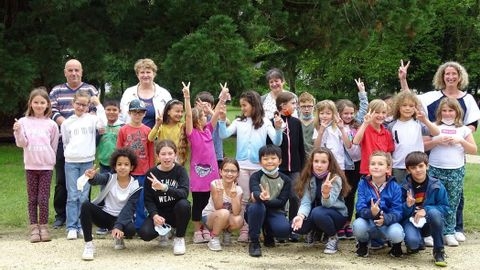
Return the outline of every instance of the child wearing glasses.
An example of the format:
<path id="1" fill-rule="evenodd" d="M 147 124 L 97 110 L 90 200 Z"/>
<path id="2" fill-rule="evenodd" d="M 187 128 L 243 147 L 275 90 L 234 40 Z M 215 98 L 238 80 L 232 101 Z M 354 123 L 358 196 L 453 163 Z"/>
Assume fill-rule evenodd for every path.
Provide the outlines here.
<path id="1" fill-rule="evenodd" d="M 81 191 L 77 189 L 77 179 L 88 169 L 92 168 L 95 159 L 96 145 L 96 133 L 97 129 L 103 128 L 107 121 L 104 108 L 96 96 L 92 97 L 88 91 L 83 90 L 79 90 L 74 94 L 73 103 L 74 114 L 64 121 L 61 126 L 61 131 L 63 142 L 65 161 L 65 169 L 67 193 L 66 217 L 67 235 L 67 240 L 72 240 L 77 239 L 79 233 L 83 237 L 83 233 L 79 217 L 81 204 L 88 199 L 90 189 L 90 185 L 86 184 Z M 91 102 L 96 108 L 96 115 L 87 112 Z"/>

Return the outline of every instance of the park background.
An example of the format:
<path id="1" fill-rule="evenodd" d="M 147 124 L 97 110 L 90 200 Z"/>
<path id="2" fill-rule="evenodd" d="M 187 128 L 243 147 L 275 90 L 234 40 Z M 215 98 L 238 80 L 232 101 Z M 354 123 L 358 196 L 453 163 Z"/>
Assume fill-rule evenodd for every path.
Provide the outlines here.
<path id="1" fill-rule="evenodd" d="M 269 68 L 278 67 L 285 72 L 287 89 L 298 94 L 304 91 L 314 94 L 317 100 L 347 98 L 357 101 L 357 92 L 353 78 L 363 78 L 370 99 L 397 92 L 400 88 L 397 77 L 397 70 L 401 59 L 412 61 L 408 76 L 410 86 L 420 92 L 432 90 L 431 81 L 438 66 L 445 61 L 454 60 L 465 66 L 469 74 L 470 83 L 467 91 L 477 98 L 480 85 L 480 4 L 478 0 L 397 0 L 239 0 L 235 1 L 209 0 L 1 0 L 0 6 L 0 141 L 0 209 L 0 269 L 120 269 L 127 265 L 142 269 L 188 269 L 193 266 L 197 269 L 352 269 L 426 269 L 432 266 L 430 249 L 418 256 L 408 256 L 396 261 L 385 255 L 373 254 L 372 259 L 358 260 L 354 254 L 354 244 L 342 242 L 339 255 L 326 257 L 321 252 L 322 247 L 304 248 L 300 245 L 276 247 L 274 251 L 265 250 L 265 256 L 258 260 L 247 255 L 245 246 L 235 246 L 220 253 L 205 255 L 207 247 L 189 245 L 187 255 L 175 258 L 170 251 L 162 252 L 155 243 L 144 243 L 135 239 L 128 243 L 125 253 L 112 251 L 110 240 L 98 241 L 99 255 L 94 262 L 89 264 L 80 260 L 83 241 L 66 241 L 64 230 L 53 230 L 54 240 L 48 243 L 30 244 L 27 240 L 27 204 L 22 150 L 11 143 L 13 118 L 22 116 L 28 95 L 33 87 L 45 86 L 50 90 L 54 85 L 64 82 L 63 68 L 67 59 L 78 58 L 83 64 L 83 80 L 101 89 L 101 98 L 119 98 L 124 90 L 138 82 L 133 69 L 134 62 L 141 58 L 152 58 L 159 67 L 156 82 L 169 90 L 175 98 L 181 98 L 181 81 L 192 81 L 192 95 L 200 91 L 220 92 L 219 82 L 227 82 L 235 105 L 241 92 L 250 88 L 264 94 L 268 89 L 264 75 Z M 447 248 L 449 269 L 462 269 L 479 267 L 480 199 L 479 164 L 468 163 L 465 181 L 465 219 L 468 241 L 458 248 Z M 229 138 L 225 143 L 227 156 L 234 156 L 235 138 Z M 239 112 L 233 107 L 229 107 L 230 119 Z M 480 134 L 475 132 L 476 143 L 480 143 Z"/>
<path id="2" fill-rule="evenodd" d="M 357 98 L 354 78 L 363 78 L 371 99 L 399 91 L 397 71 L 401 59 L 412 61 L 408 77 L 411 87 L 421 92 L 432 90 L 431 82 L 438 65 L 449 60 L 458 61 L 466 67 L 470 77 L 469 92 L 476 96 L 480 85 L 480 18 L 480 5 L 478 0 L 407 0 L 393 1 L 371 0 L 241 0 L 233 1 L 165 0 L 1 0 L 0 5 L 0 104 L 0 127 L 11 127 L 14 117 L 21 117 L 29 91 L 35 86 L 45 86 L 49 89 L 55 85 L 64 82 L 63 68 L 67 59 L 76 58 L 83 62 L 84 80 L 102 90 L 102 101 L 107 88 L 112 99 L 120 97 L 124 89 L 138 82 L 133 69 L 136 59 L 151 57 L 159 67 L 156 82 L 170 91 L 174 97 L 181 97 L 181 81 L 192 81 L 192 95 L 200 91 L 209 91 L 215 94 L 220 91 L 219 82 L 227 82 L 236 104 L 240 92 L 250 88 L 264 94 L 268 89 L 264 76 L 266 70 L 276 66 L 284 71 L 288 89 L 298 94 L 307 90 L 319 99 Z"/>

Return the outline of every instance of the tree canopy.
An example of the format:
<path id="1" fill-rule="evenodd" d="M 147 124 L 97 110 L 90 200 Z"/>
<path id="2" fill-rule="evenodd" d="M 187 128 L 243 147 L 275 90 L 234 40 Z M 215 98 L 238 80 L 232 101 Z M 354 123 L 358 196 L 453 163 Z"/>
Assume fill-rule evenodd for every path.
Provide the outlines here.
<path id="1" fill-rule="evenodd" d="M 401 58 L 412 62 L 409 74 L 410 85 L 421 91 L 432 90 L 431 81 L 438 65 L 450 59 L 462 63 L 470 74 L 470 89 L 475 92 L 480 83 L 480 71 L 476 67 L 480 59 L 480 6 L 477 0 L 437 1 L 410 0 L 394 1 L 362 0 L 250 0 L 229 1 L 173 0 L 3 0 L 0 4 L 0 14 L 4 17 L 0 27 L 0 58 L 0 111 L 3 116 L 17 116 L 23 112 L 28 94 L 33 87 L 44 85 L 49 89 L 55 85 L 64 82 L 63 65 L 68 58 L 77 58 L 83 63 L 84 80 L 101 88 L 108 81 L 112 86 L 112 96 L 119 97 L 125 88 L 138 82 L 132 67 L 138 58 L 151 58 L 158 64 L 157 82 L 171 91 L 173 96 L 180 97 L 181 81 L 191 81 L 193 94 L 200 91 L 220 92 L 219 83 L 227 82 L 234 98 L 246 89 L 254 89 L 261 93 L 268 91 L 264 75 L 269 68 L 278 67 L 284 71 L 288 88 L 295 92 L 309 91 L 319 99 L 356 98 L 354 78 L 361 78 L 366 81 L 367 89 L 375 89 L 370 95 L 379 96 L 398 91 L 399 85 L 396 72 Z"/>

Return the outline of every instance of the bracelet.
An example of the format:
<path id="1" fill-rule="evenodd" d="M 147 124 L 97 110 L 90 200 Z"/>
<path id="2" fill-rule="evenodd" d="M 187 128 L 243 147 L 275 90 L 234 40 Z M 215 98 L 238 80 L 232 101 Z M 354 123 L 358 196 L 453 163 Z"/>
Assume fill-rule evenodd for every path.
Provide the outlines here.
<path id="1" fill-rule="evenodd" d="M 164 184 L 166 187 L 164 191 L 163 189 L 163 192 L 167 192 L 169 188 L 170 187 L 166 184 Z"/>

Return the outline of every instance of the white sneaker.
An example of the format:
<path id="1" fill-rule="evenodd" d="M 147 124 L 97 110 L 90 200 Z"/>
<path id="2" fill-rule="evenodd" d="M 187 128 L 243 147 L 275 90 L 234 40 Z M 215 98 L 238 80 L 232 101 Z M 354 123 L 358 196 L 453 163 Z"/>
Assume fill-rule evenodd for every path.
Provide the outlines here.
<path id="1" fill-rule="evenodd" d="M 464 242 L 466 241 L 466 237 L 464 233 L 462 232 L 455 232 L 454 237 L 455 235 L 455 239 L 459 242 Z"/>
<path id="2" fill-rule="evenodd" d="M 78 238 L 77 234 L 77 230 L 75 229 L 69 229 L 67 235 L 67 240 L 74 240 Z"/>
<path id="3" fill-rule="evenodd" d="M 114 238 L 114 249 L 116 250 L 120 250 L 125 249 L 125 245 L 124 240 L 123 238 Z"/>
<path id="4" fill-rule="evenodd" d="M 221 251 L 222 249 L 220 242 L 220 239 L 218 237 L 214 237 L 208 242 L 207 246 L 208 246 L 210 250 L 215 251 Z"/>
<path id="5" fill-rule="evenodd" d="M 94 259 L 95 248 L 92 241 L 90 241 L 85 243 L 84 252 L 83 250 L 82 259 L 85 260 L 90 261 Z"/>
<path id="6" fill-rule="evenodd" d="M 78 228 L 77 234 L 78 232 L 78 237 L 83 238 L 84 234 L 83 231 L 84 230 L 80 228 L 79 230 Z"/>
<path id="7" fill-rule="evenodd" d="M 185 254 L 186 249 L 185 245 L 185 241 L 183 237 L 175 237 L 173 240 L 173 254 L 176 255 L 181 255 Z"/>
<path id="8" fill-rule="evenodd" d="M 452 234 L 448 234 L 450 235 L 444 235 L 444 239 L 445 245 L 454 247 L 459 245 L 458 241 L 456 240 L 454 235 Z"/>
<path id="9" fill-rule="evenodd" d="M 162 247 L 167 247 L 169 245 L 168 240 L 168 236 L 166 235 L 164 236 L 159 236 L 158 241 L 159 239 L 159 245 Z"/>
<path id="10" fill-rule="evenodd" d="M 431 236 L 427 236 L 429 237 L 424 237 L 424 243 L 426 247 L 432 247 L 434 246 L 433 237 Z"/>

